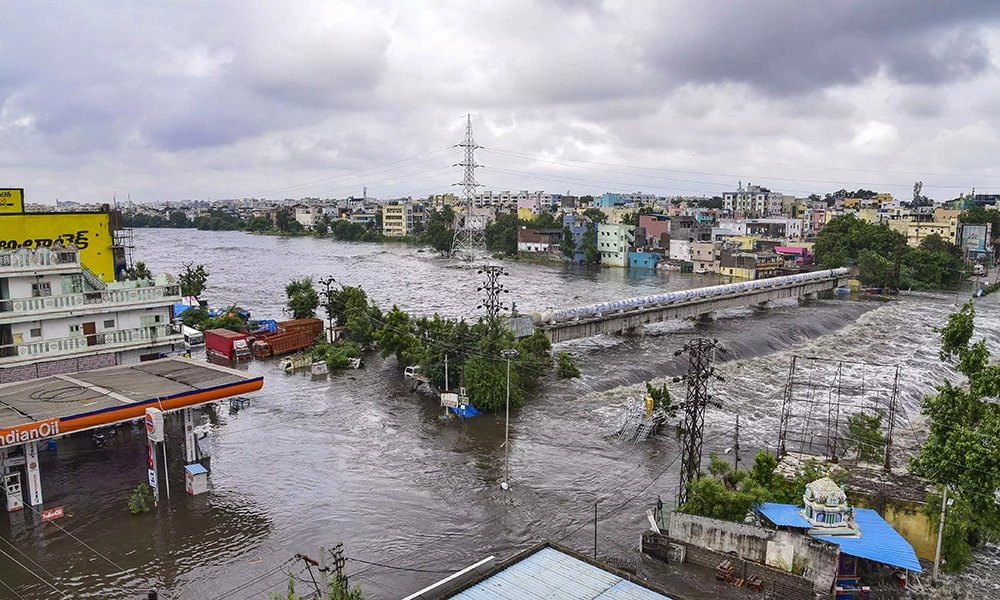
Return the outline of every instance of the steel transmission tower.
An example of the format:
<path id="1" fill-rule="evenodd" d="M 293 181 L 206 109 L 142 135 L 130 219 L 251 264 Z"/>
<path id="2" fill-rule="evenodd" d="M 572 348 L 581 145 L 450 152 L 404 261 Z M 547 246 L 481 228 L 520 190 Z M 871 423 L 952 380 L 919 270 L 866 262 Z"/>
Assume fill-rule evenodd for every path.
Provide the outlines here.
<path id="1" fill-rule="evenodd" d="M 726 352 L 718 345 L 718 341 L 699 338 L 691 341 L 675 354 L 687 353 L 689 357 L 689 365 L 687 373 L 683 378 L 675 378 L 675 382 L 684 379 L 687 384 L 686 400 L 679 406 L 685 410 L 685 433 L 680 476 L 680 486 L 677 501 L 678 507 L 686 501 L 689 484 L 699 476 L 702 453 L 702 444 L 705 407 L 710 404 L 721 408 L 721 403 L 714 400 L 709 392 L 709 380 L 716 376 L 713 364 L 716 351 Z"/>
<path id="2" fill-rule="evenodd" d="M 485 292 L 482 302 L 477 308 L 481 308 L 485 309 L 488 317 L 494 319 L 498 317 L 501 310 L 505 308 L 501 300 L 501 294 L 511 292 L 500 280 L 500 277 L 509 275 L 501 266 L 493 265 L 486 265 L 476 272 L 485 275 L 485 281 L 483 285 L 476 290 L 480 292 Z"/>
<path id="3" fill-rule="evenodd" d="M 471 115 L 467 115 L 467 123 L 465 140 L 456 146 L 464 148 L 465 152 L 464 160 L 455 166 L 465 167 L 463 181 L 459 184 L 462 188 L 462 204 L 465 214 L 461 226 L 456 228 L 452 246 L 452 257 L 461 258 L 470 262 L 479 257 L 486 255 L 485 230 L 484 220 L 471 216 L 476 189 L 479 185 L 475 179 L 475 169 L 480 166 L 475 161 L 475 150 L 480 147 L 475 143 L 472 132 Z"/>

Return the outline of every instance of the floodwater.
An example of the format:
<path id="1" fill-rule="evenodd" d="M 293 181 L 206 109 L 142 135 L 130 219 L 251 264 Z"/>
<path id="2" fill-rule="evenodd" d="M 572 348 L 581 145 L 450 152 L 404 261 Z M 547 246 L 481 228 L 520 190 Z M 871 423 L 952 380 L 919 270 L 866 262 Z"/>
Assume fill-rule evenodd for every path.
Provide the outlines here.
<path id="1" fill-rule="evenodd" d="M 713 392 L 723 406 L 706 412 L 705 454 L 732 446 L 734 414 L 741 414 L 741 454 L 748 462 L 756 448 L 774 446 L 784 385 L 792 356 L 818 357 L 818 364 L 861 360 L 900 367 L 897 445 L 907 449 L 922 439 L 919 399 L 952 371 L 938 362 L 936 328 L 954 308 L 955 294 L 911 294 L 889 303 L 830 300 L 724 312 L 712 322 L 675 321 L 649 330 L 645 337 L 604 336 L 557 345 L 574 356 L 584 376 L 566 382 L 551 377 L 510 421 L 510 492 L 502 491 L 504 415 L 442 422 L 436 399 L 411 390 L 394 358 L 368 357 L 365 368 L 316 379 L 307 374 L 283 375 L 273 359 L 237 367 L 265 377 L 265 389 L 253 395 L 250 406 L 232 415 L 225 404 L 199 418 L 211 423 L 211 493 L 192 498 L 183 493 L 181 455 L 176 434 L 169 448 L 172 498 L 153 513 L 132 517 L 126 510 L 126 493 L 145 479 L 144 433 L 128 425 L 104 448 L 96 448 L 87 435 L 60 440 L 56 450 L 40 450 L 46 507 L 65 506 L 67 516 L 43 527 L 29 510 L 0 518 L 0 597 L 135 599 L 156 588 L 164 599 L 265 598 L 296 576 L 299 591 L 313 590 L 311 575 L 296 553 L 317 557 L 318 548 L 343 544 L 350 583 L 361 585 L 372 598 L 400 598 L 487 556 L 505 557 L 547 538 L 589 553 L 594 549 L 594 505 L 598 513 L 598 553 L 633 559 L 648 506 L 677 493 L 679 443 L 669 433 L 637 446 L 610 439 L 628 399 L 642 394 L 642 382 L 681 375 L 686 363 L 674 353 L 693 337 L 716 337 L 724 347 Z M 284 285 L 294 278 L 332 276 L 345 285 L 361 285 L 383 308 L 393 304 L 412 313 L 475 317 L 480 276 L 474 271 L 412 247 L 186 230 L 136 230 L 136 257 L 156 272 L 178 273 L 186 261 L 205 265 L 210 275 L 206 297 L 215 306 L 239 304 L 258 318 L 283 318 Z M 512 263 L 505 282 L 520 311 L 539 311 L 717 283 L 711 276 Z M 996 351 L 999 332 L 995 296 L 981 300 L 978 325 Z M 972 572 L 986 585 L 995 570 L 987 556 Z"/>

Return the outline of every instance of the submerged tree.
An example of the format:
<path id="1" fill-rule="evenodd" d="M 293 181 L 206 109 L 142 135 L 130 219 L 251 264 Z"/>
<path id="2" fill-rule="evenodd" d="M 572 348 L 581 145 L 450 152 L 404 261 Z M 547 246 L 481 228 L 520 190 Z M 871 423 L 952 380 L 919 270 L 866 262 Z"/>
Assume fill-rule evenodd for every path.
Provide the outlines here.
<path id="1" fill-rule="evenodd" d="M 313 286 L 313 282 L 311 277 L 307 277 L 299 280 L 294 280 L 286 285 L 287 308 L 293 319 L 299 319 L 315 317 L 317 307 L 319 306 L 319 295 Z"/>

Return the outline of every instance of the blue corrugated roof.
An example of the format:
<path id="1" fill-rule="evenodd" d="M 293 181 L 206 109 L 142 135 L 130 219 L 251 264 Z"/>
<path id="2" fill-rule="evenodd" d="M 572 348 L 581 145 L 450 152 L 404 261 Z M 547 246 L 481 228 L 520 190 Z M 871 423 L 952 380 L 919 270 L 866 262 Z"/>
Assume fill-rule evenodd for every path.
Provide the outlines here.
<path id="1" fill-rule="evenodd" d="M 777 526 L 787 526 L 808 529 L 812 527 L 811 523 L 803 516 L 800 513 L 801 507 L 787 504 L 771 503 L 762 503 L 756 508 L 760 513 Z"/>
<path id="2" fill-rule="evenodd" d="M 529 600 L 556 598 L 570 600 L 670 600 L 668 597 L 628 581 L 616 575 L 547 546 L 483 581 L 451 597 L 464 600 L 494 600 L 498 599 Z"/>
<path id="3" fill-rule="evenodd" d="M 861 536 L 857 538 L 838 536 L 812 536 L 818 539 L 838 544 L 842 553 L 906 569 L 919 573 L 922 569 L 911 545 L 888 523 L 875 511 L 871 509 L 855 508 L 855 520 L 861 532 Z"/>

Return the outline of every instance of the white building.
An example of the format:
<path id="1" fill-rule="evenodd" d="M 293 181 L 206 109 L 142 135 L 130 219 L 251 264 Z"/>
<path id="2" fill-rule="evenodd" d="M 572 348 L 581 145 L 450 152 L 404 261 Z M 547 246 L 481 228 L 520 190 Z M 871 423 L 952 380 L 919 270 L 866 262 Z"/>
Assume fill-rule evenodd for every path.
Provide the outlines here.
<path id="1" fill-rule="evenodd" d="M 781 215 L 783 211 L 783 194 L 775 192 L 757 185 L 748 185 L 745 189 L 740 181 L 738 189 L 733 192 L 724 192 L 723 197 L 723 209 L 733 216 L 744 216 L 751 215 L 761 217 Z"/>
<path id="2" fill-rule="evenodd" d="M 180 302 L 180 290 L 169 275 L 162 275 L 155 281 L 131 281 L 106 284 L 82 269 L 76 248 L 47 248 L 0 251 L 0 383 L 29 379 L 37 377 L 136 362 L 148 356 L 158 358 L 161 353 L 184 348 L 184 336 L 172 329 L 173 304 Z"/>

